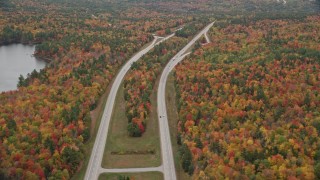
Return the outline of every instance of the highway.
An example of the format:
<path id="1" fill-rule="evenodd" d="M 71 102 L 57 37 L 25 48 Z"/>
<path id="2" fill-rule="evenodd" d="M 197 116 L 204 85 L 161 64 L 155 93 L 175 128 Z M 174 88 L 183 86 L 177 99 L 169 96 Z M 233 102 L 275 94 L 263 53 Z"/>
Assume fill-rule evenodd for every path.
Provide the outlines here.
<path id="1" fill-rule="evenodd" d="M 182 61 L 185 56 L 189 54 L 187 52 L 190 47 L 203 35 L 213 26 L 214 22 L 208 25 L 198 34 L 180 51 L 171 59 L 164 69 L 161 76 L 158 89 L 157 97 L 158 109 L 157 108 L 158 113 L 160 132 L 161 147 L 162 161 L 163 171 L 165 180 L 176 180 L 176 173 L 175 169 L 174 162 L 172 147 L 170 136 L 169 126 L 167 116 L 165 97 L 165 91 L 167 79 L 169 74 L 176 65 L 181 61 Z"/>
<path id="2" fill-rule="evenodd" d="M 165 68 L 161 76 L 158 92 L 157 98 L 158 104 L 158 115 L 162 116 L 162 118 L 159 118 L 161 149 L 162 161 L 162 165 L 158 167 L 136 168 L 110 169 L 105 169 L 101 167 L 105 147 L 114 104 L 117 92 L 124 77 L 130 68 L 133 62 L 135 62 L 141 58 L 145 54 L 158 44 L 174 36 L 174 33 L 164 38 L 155 36 L 155 38 L 151 44 L 139 52 L 130 59 L 121 69 L 115 79 L 110 91 L 106 104 L 92 151 L 84 180 L 96 180 L 101 173 L 114 172 L 143 172 L 158 171 L 163 172 L 165 180 L 176 180 L 176 176 L 171 142 L 170 138 L 169 125 L 168 125 L 166 108 L 165 99 L 165 86 L 167 79 L 168 75 L 175 65 L 183 59 L 187 54 L 189 53 L 185 54 L 190 47 L 205 33 L 211 28 L 214 23 L 211 23 L 206 27 L 196 36 L 180 51 L 171 59 Z M 162 39 L 159 41 L 157 40 Z"/>
<path id="3" fill-rule="evenodd" d="M 91 154 L 89 162 L 84 179 L 87 180 L 94 180 L 98 179 L 98 177 L 102 168 L 101 167 L 104 151 L 105 146 L 107 138 L 111 117 L 116 96 L 121 83 L 125 75 L 130 68 L 132 63 L 138 60 L 155 46 L 160 43 L 174 36 L 174 33 L 156 42 L 161 37 L 156 37 L 151 44 L 133 56 L 121 69 L 118 73 L 117 77 L 115 79 L 109 94 L 100 124 L 94 145 Z"/>

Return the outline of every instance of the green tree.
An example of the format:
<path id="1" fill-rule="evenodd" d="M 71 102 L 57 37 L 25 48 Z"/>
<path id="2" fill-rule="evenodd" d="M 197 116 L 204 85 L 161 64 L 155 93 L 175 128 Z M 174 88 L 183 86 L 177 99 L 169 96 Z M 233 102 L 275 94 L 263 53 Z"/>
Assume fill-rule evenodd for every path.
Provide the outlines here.
<path id="1" fill-rule="evenodd" d="M 192 163 L 192 156 L 191 152 L 187 146 L 187 145 L 184 144 L 180 149 L 180 151 L 182 167 L 185 170 L 183 171 L 190 173 L 188 174 L 192 174 L 193 172 L 194 167 L 193 169 L 191 166 L 193 166 Z M 192 173 L 191 172 L 192 170 Z"/>
<path id="2" fill-rule="evenodd" d="M 257 99 L 260 100 L 266 101 L 267 99 L 263 89 L 261 85 L 260 85 L 257 90 Z"/>
<path id="3" fill-rule="evenodd" d="M 88 128 L 84 129 L 84 130 L 82 134 L 83 138 L 84 138 L 84 142 L 86 142 L 90 137 L 90 130 L 91 129 Z"/>
<path id="4" fill-rule="evenodd" d="M 21 38 L 22 42 L 29 42 L 33 40 L 33 35 L 29 30 L 28 32 L 24 32 L 22 33 L 22 37 Z"/>
<path id="5" fill-rule="evenodd" d="M 305 96 L 304 100 L 304 104 L 309 107 L 311 102 L 310 94 L 308 91 L 307 94 Z"/>
<path id="6" fill-rule="evenodd" d="M 312 124 L 317 130 L 320 135 L 320 119 L 318 118 L 319 119 L 315 119 Z M 319 151 L 319 161 L 320 159 L 320 149 Z"/>
<path id="7" fill-rule="evenodd" d="M 181 139 L 181 133 L 178 133 L 177 136 L 177 144 L 180 145 L 182 144 Z"/>
<path id="8" fill-rule="evenodd" d="M 76 103 L 71 109 L 70 119 L 73 121 L 77 120 L 79 116 L 80 112 L 80 103 L 78 100 Z"/>
<path id="9" fill-rule="evenodd" d="M 320 179 L 320 162 L 319 162 L 315 165 L 314 170 L 315 173 L 316 179 Z"/>
<path id="10" fill-rule="evenodd" d="M 314 160 L 317 162 L 320 162 L 320 149 L 318 150 L 317 150 L 314 156 Z"/>
<path id="11" fill-rule="evenodd" d="M 12 120 L 8 120 L 7 123 L 7 127 L 12 130 L 16 130 L 16 128 L 17 126 L 15 121 L 11 119 Z"/>
<path id="12" fill-rule="evenodd" d="M 127 128 L 129 135 L 129 136 L 134 137 L 140 137 L 142 134 L 140 130 L 138 125 L 136 123 L 130 122 L 127 127 Z"/>
<path id="13" fill-rule="evenodd" d="M 2 9 L 6 11 L 10 9 L 10 8 L 14 8 L 16 6 L 10 2 L 12 1 L 6 0 L 0 0 L 0 9 Z"/>
<path id="14" fill-rule="evenodd" d="M 219 143 L 220 142 L 211 142 L 210 146 L 210 150 L 215 153 L 218 154 L 220 154 L 222 151 L 223 150 Z"/>
<path id="15" fill-rule="evenodd" d="M 165 31 L 165 34 L 170 34 L 171 32 L 171 31 L 168 27 Z"/>
<path id="16" fill-rule="evenodd" d="M 75 172 L 77 168 L 80 163 L 82 158 L 81 159 L 82 154 L 80 152 L 73 149 L 69 147 L 65 147 L 63 151 L 61 156 L 64 162 L 69 165 L 71 170 L 73 171 L 71 172 Z"/>
<path id="17" fill-rule="evenodd" d="M 133 62 L 131 66 L 131 67 L 134 71 L 134 69 L 139 69 L 140 66 L 138 62 Z"/>
<path id="18" fill-rule="evenodd" d="M 201 138 L 197 138 L 195 139 L 196 145 L 196 147 L 202 149 L 203 147 L 203 145 L 200 139 Z"/>
<path id="19" fill-rule="evenodd" d="M 50 150 L 51 154 L 53 154 L 55 149 L 54 144 L 54 143 L 49 137 L 45 140 L 44 145 L 45 147 Z"/>
<path id="20" fill-rule="evenodd" d="M 26 87 L 28 85 L 27 80 L 28 79 L 25 79 L 23 75 L 20 74 L 19 79 L 18 77 L 18 82 L 17 87 Z"/>

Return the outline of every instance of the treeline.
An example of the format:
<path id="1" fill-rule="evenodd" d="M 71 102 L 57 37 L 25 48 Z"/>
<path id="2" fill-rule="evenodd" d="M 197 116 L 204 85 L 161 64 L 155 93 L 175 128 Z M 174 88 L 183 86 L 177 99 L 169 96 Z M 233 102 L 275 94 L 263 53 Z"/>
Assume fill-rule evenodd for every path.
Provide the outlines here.
<path id="1" fill-rule="evenodd" d="M 0 0 L 0 9 L 2 9 L 4 11 L 9 11 L 13 10 L 14 7 L 15 9 L 15 5 L 9 0 Z"/>
<path id="2" fill-rule="evenodd" d="M 20 29 L 19 28 L 15 28 L 12 26 L 5 26 L 1 32 L 2 32 L 0 35 L 0 45 L 2 44 L 6 45 L 7 44 L 23 42 L 24 43 L 28 43 L 32 42 L 34 37 L 32 33 L 28 31 L 29 32 L 24 32 Z"/>
<path id="3" fill-rule="evenodd" d="M 22 75 L 19 76 L 17 87 L 19 88 L 20 87 L 26 87 L 30 84 L 32 80 L 37 79 L 38 79 L 41 84 L 47 83 L 49 82 L 48 77 L 48 75 L 47 75 L 45 70 L 41 69 L 38 73 L 36 70 L 34 70 L 30 73 L 28 73 L 26 78 Z"/>
<path id="4" fill-rule="evenodd" d="M 56 37 L 57 33 L 52 31 L 46 32 L 39 32 L 35 34 L 34 34 L 30 31 L 25 31 L 19 28 L 20 27 L 17 28 L 12 25 L 13 26 L 5 26 L 2 30 L 0 34 L 0 43 L 1 45 L 5 45 L 14 43 L 18 43 L 31 44 L 37 43 L 48 40 L 52 40 Z"/>

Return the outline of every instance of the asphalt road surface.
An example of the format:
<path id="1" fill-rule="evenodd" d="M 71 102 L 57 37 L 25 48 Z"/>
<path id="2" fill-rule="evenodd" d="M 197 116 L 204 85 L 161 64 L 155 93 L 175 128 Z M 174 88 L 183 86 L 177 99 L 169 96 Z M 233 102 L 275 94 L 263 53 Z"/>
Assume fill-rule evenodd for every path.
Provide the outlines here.
<path id="1" fill-rule="evenodd" d="M 160 37 L 156 37 L 151 44 L 139 52 L 130 59 L 122 68 L 119 72 L 113 84 L 110 92 L 108 96 L 107 102 L 105 107 L 96 138 L 95 143 L 93 148 L 85 176 L 84 180 L 94 180 L 98 179 L 100 172 L 104 151 L 105 146 L 107 138 L 109 126 L 110 122 L 116 95 L 123 79 L 125 75 L 130 68 L 133 62 L 135 62 L 141 58 L 145 54 L 149 51 L 156 45 L 174 36 L 173 34 L 163 38 L 157 42 Z"/>
<path id="2" fill-rule="evenodd" d="M 122 68 L 119 72 L 113 84 L 107 100 L 106 104 L 98 131 L 85 176 L 84 180 L 96 180 L 101 173 L 120 172 L 142 172 L 159 171 L 164 173 L 165 180 L 176 180 L 176 176 L 173 157 L 172 147 L 170 137 L 169 127 L 167 119 L 166 107 L 165 100 L 165 86 L 168 76 L 170 72 L 174 67 L 179 62 L 189 53 L 186 54 L 187 50 L 203 35 L 211 28 L 214 23 L 211 23 L 206 27 L 196 36 L 177 54 L 172 58 L 165 68 L 161 76 L 158 92 L 158 111 L 159 119 L 161 144 L 162 160 L 162 165 L 158 167 L 136 168 L 105 169 L 101 167 L 102 161 L 108 133 L 109 126 L 110 122 L 116 95 L 123 79 L 125 75 L 130 68 L 133 62 L 135 62 L 141 58 L 145 54 L 158 44 L 174 36 L 174 34 L 168 36 L 164 38 L 159 37 L 155 36 L 155 38 L 151 44 L 147 47 L 142 50 L 132 57 Z M 157 40 L 162 39 L 159 41 Z"/>
<path id="3" fill-rule="evenodd" d="M 165 91 L 167 79 L 169 74 L 174 67 L 181 61 L 182 61 L 185 56 L 189 54 L 187 52 L 190 47 L 203 35 L 213 26 L 214 22 L 208 25 L 198 34 L 179 52 L 170 60 L 163 71 L 159 84 L 157 97 L 158 109 L 158 114 L 160 131 L 161 145 L 162 158 L 164 178 L 166 180 L 176 180 L 176 173 L 174 163 L 171 140 L 170 137 L 169 126 L 167 116 L 165 97 Z"/>

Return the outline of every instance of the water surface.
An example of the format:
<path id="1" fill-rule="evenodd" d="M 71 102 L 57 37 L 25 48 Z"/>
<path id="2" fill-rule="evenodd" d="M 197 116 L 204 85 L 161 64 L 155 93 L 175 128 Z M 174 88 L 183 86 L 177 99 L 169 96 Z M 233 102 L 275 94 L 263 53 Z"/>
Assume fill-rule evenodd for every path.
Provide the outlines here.
<path id="1" fill-rule="evenodd" d="M 26 45 L 18 44 L 11 44 L 13 45 L 0 46 L 0 92 L 5 91 L 18 89 L 17 88 L 18 79 L 21 73 L 25 78 L 28 73 L 31 73 L 35 68 L 39 73 L 39 70 L 45 67 L 46 62 L 38 59 L 32 56 L 35 50 L 35 46 Z"/>

